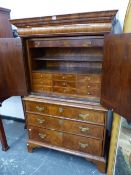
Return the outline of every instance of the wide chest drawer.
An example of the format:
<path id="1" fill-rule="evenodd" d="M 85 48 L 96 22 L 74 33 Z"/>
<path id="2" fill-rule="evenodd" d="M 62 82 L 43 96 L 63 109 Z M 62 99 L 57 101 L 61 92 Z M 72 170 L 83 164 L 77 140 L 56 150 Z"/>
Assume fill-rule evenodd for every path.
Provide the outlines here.
<path id="1" fill-rule="evenodd" d="M 26 110 L 28 113 L 45 114 L 49 116 L 56 116 L 68 118 L 74 120 L 89 122 L 93 123 L 97 123 L 103 125 L 105 125 L 106 112 L 104 111 L 99 111 L 91 109 L 88 109 L 76 107 L 61 105 L 57 105 L 55 104 L 34 102 L 26 101 L 25 104 Z"/>
<path id="2" fill-rule="evenodd" d="M 102 140 L 89 138 L 74 135 L 61 132 L 50 130 L 34 127 L 30 126 L 28 130 L 29 132 L 29 138 L 39 142 L 42 142 L 56 146 L 63 147 L 68 149 L 72 149 L 74 150 L 83 152 L 88 153 L 94 155 L 100 156 L 102 153 Z"/>
<path id="3" fill-rule="evenodd" d="M 56 117 L 51 117 L 44 115 L 28 114 L 27 112 L 27 124 L 30 125 L 44 128 L 51 129 L 59 131 L 63 131 L 69 133 L 78 134 L 76 135 L 81 135 L 89 137 L 89 136 L 103 139 L 104 133 L 105 128 L 102 126 L 95 125 L 91 124 L 88 124 L 84 122 L 80 122 L 68 120 Z"/>

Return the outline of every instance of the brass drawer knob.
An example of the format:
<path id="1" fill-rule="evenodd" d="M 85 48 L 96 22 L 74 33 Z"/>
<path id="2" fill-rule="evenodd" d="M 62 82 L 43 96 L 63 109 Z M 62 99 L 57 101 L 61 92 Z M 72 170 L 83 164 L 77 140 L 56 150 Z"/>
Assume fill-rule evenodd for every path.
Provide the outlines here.
<path id="1" fill-rule="evenodd" d="M 79 143 L 80 148 L 84 149 L 88 147 L 88 144 Z"/>
<path id="2" fill-rule="evenodd" d="M 45 107 L 36 106 L 37 111 L 41 112 L 45 110 Z"/>
<path id="3" fill-rule="evenodd" d="M 62 76 L 62 79 L 65 79 L 65 76 Z"/>
<path id="4" fill-rule="evenodd" d="M 88 118 L 89 116 L 89 114 L 79 114 L 79 118 L 84 119 L 84 120 Z"/>
<path id="5" fill-rule="evenodd" d="M 66 86 L 66 83 L 64 82 L 61 84 L 64 86 Z"/>
<path id="6" fill-rule="evenodd" d="M 64 112 L 64 110 L 61 106 L 58 110 L 60 113 Z"/>
<path id="7" fill-rule="evenodd" d="M 91 95 L 91 93 L 89 92 L 86 94 Z"/>
<path id="8" fill-rule="evenodd" d="M 38 117 L 37 121 L 39 124 L 43 124 L 45 121 L 45 119 L 39 119 Z"/>
<path id="9" fill-rule="evenodd" d="M 89 131 L 89 128 L 87 127 L 79 127 L 79 128 L 81 132 L 85 132 Z"/>
<path id="10" fill-rule="evenodd" d="M 38 134 L 41 139 L 45 139 L 46 135 L 47 134 L 42 134 L 40 133 Z"/>

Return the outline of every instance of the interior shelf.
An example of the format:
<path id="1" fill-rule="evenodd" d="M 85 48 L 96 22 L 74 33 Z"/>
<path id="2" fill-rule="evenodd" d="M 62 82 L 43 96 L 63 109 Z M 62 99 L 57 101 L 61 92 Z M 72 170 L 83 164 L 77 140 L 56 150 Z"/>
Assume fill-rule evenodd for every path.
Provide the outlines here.
<path id="1" fill-rule="evenodd" d="M 90 62 L 94 62 L 92 61 L 97 62 L 101 62 L 103 57 L 102 56 L 102 55 L 97 56 L 95 55 L 90 55 L 86 56 L 74 56 L 70 57 L 72 56 L 68 57 L 61 57 L 63 56 L 59 57 L 55 56 L 51 57 L 43 57 L 33 58 L 33 60 L 38 60 L 38 61 L 40 60 L 47 61 L 45 60 L 50 61 L 72 61 L 79 62 L 83 61 L 81 62 L 85 61 L 86 63 L 86 61 Z"/>

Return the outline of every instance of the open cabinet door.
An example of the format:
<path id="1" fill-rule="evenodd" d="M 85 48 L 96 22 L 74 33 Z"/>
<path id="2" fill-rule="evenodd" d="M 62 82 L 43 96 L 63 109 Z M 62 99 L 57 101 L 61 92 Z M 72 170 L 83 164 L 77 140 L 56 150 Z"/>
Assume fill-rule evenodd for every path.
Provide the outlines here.
<path id="1" fill-rule="evenodd" d="M 119 114 L 129 120 L 131 120 L 131 34 L 120 34 L 118 35 L 109 35 L 105 36 L 104 45 L 104 55 L 103 68 L 102 79 L 101 100 L 101 104 L 109 109 L 112 109 Z"/>
<path id="2" fill-rule="evenodd" d="M 27 94 L 26 81 L 25 76 L 24 63 L 22 51 L 22 46 L 21 41 L 18 37 L 18 39 L 10 38 L 0 38 L 0 99 L 9 98 L 7 97 L 14 96 L 23 96 Z"/>

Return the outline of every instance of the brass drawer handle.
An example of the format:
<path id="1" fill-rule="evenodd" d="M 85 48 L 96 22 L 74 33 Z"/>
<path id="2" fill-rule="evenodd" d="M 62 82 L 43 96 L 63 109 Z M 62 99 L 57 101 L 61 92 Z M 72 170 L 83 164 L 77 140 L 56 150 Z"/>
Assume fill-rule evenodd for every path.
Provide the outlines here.
<path id="1" fill-rule="evenodd" d="M 81 132 L 85 132 L 89 131 L 89 128 L 87 127 L 79 127 L 79 128 Z"/>
<path id="2" fill-rule="evenodd" d="M 44 111 L 45 109 L 45 107 L 42 107 L 36 106 L 36 109 L 40 112 Z"/>
<path id="3" fill-rule="evenodd" d="M 60 107 L 59 109 L 58 109 L 60 113 L 64 112 L 64 109 Z"/>
<path id="4" fill-rule="evenodd" d="M 43 124 L 45 121 L 45 119 L 39 119 L 38 117 L 37 121 L 38 123 Z"/>
<path id="5" fill-rule="evenodd" d="M 80 148 L 84 149 L 88 147 L 88 144 L 79 143 Z"/>
<path id="6" fill-rule="evenodd" d="M 47 134 L 42 134 L 40 133 L 38 134 L 41 139 L 45 139 L 46 135 Z"/>
<path id="7" fill-rule="evenodd" d="M 89 114 L 79 114 L 79 118 L 84 119 L 84 120 L 88 118 L 86 117 L 89 117 Z"/>

